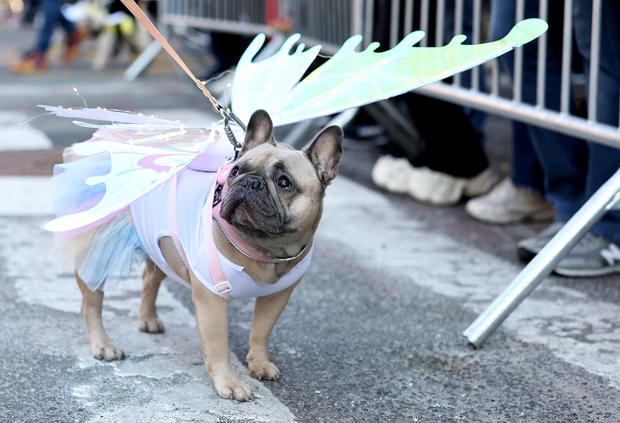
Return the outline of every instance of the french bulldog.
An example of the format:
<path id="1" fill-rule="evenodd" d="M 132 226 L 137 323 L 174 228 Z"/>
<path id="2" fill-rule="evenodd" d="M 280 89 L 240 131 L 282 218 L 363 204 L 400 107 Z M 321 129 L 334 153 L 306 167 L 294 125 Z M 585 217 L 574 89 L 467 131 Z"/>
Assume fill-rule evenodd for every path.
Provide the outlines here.
<path id="1" fill-rule="evenodd" d="M 327 187 L 337 174 L 342 154 L 342 130 L 336 126 L 327 127 L 302 151 L 274 140 L 272 121 L 266 111 L 258 110 L 252 116 L 248 125 L 243 146 L 237 158 L 230 166 L 230 171 L 222 188 L 220 216 L 229 224 L 235 235 L 254 251 L 271 258 L 296 257 L 288 261 L 265 262 L 249 257 L 238 250 L 220 226 L 213 224 L 213 238 L 220 253 L 234 263 L 243 267 L 245 272 L 256 281 L 265 285 L 273 284 L 286 274 L 309 253 L 323 209 L 323 198 Z M 207 371 L 219 396 L 240 401 L 252 400 L 254 396 L 250 388 L 236 377 L 232 370 L 229 357 L 227 314 L 228 302 L 207 288 L 187 266 L 171 237 L 165 236 L 157 241 L 162 254 L 170 268 L 191 286 L 198 332 Z M 257 379 L 278 380 L 280 373 L 278 367 L 269 360 L 268 341 L 271 331 L 300 278 L 295 283 L 276 293 L 256 298 L 248 352 L 246 359 L 251 375 Z M 104 329 L 102 322 L 103 291 L 91 291 L 75 270 L 75 275 L 83 297 L 81 308 L 87 327 L 92 352 L 95 358 L 108 361 L 125 358 L 122 349 L 113 344 Z M 159 287 L 166 274 L 147 257 L 143 277 L 143 286 L 138 318 L 139 331 L 150 333 L 163 333 L 165 328 L 158 315 L 155 303 Z"/>

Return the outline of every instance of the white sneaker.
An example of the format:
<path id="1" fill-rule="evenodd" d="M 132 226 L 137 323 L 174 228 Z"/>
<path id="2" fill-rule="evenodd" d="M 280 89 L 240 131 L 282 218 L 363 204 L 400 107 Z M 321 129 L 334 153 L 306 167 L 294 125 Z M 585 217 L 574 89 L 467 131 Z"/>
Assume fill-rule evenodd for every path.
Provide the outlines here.
<path id="1" fill-rule="evenodd" d="M 406 193 L 407 189 L 407 182 L 412 166 L 406 158 L 397 158 L 387 155 L 379 158 L 373 167 L 371 175 L 374 183 L 379 187 L 393 193 L 402 194 Z"/>
<path id="2" fill-rule="evenodd" d="M 494 172 L 489 169 L 487 169 L 474 177 L 468 178 L 455 177 L 445 173 L 434 171 L 426 167 L 420 168 L 413 167 L 409 175 L 408 188 L 407 192 L 413 199 L 427 203 L 444 206 L 456 204 L 463 196 L 470 197 L 477 196 L 489 191 L 497 182 L 498 178 Z"/>
<path id="3" fill-rule="evenodd" d="M 487 194 L 468 201 L 465 208 L 468 214 L 477 219 L 488 223 L 501 224 L 515 223 L 526 221 L 547 221 L 553 219 L 555 211 L 552 205 L 540 195 L 533 191 L 515 186 L 508 177 Z"/>
<path id="4" fill-rule="evenodd" d="M 420 168 L 413 167 L 409 174 L 407 186 L 407 193 L 415 200 L 435 205 L 445 206 L 455 204 L 460 200 L 467 182 L 466 178 L 459 178 L 441 172 L 437 172 L 425 167 Z"/>

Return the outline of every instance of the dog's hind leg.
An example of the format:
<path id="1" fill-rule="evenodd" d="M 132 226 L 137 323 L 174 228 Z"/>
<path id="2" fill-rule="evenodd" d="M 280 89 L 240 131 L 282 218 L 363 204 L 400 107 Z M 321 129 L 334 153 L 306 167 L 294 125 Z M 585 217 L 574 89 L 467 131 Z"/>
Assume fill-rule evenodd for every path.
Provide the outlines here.
<path id="1" fill-rule="evenodd" d="M 76 270 L 75 274 L 77 283 L 82 293 L 82 298 L 81 311 L 86 323 L 92 353 L 95 359 L 109 361 L 124 359 L 124 351 L 112 343 L 103 326 L 102 319 L 103 291 L 91 291 L 86 284 L 79 276 Z"/>
<path id="2" fill-rule="evenodd" d="M 165 277 L 165 273 L 154 264 L 148 257 L 145 261 L 145 268 L 143 274 L 143 288 L 141 298 L 141 302 L 138 317 L 139 330 L 143 332 L 156 334 L 164 332 L 164 324 L 158 317 L 155 303 L 160 285 Z"/>

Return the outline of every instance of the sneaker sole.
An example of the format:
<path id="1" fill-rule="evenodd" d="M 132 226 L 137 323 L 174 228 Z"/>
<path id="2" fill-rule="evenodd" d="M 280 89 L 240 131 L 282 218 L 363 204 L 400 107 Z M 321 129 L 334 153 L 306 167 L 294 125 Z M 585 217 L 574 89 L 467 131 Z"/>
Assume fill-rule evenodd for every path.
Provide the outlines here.
<path id="1" fill-rule="evenodd" d="M 558 267 L 553 272 L 561 276 L 570 277 L 595 277 L 606 276 L 618 273 L 620 273 L 620 265 L 616 265 L 597 269 L 569 269 Z"/>

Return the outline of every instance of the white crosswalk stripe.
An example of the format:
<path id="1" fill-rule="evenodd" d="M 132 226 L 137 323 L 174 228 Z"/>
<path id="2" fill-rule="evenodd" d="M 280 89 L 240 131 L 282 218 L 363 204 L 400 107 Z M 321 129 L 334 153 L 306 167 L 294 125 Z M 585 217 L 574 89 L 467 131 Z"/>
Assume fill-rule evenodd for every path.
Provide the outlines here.
<path id="1" fill-rule="evenodd" d="M 0 138 L 0 151 L 17 150 L 24 150 L 47 149 L 54 147 L 51 140 L 41 131 L 31 126 L 26 120 L 32 118 L 25 113 L 1 111 L 0 114 L 0 134 L 3 134 Z"/>

